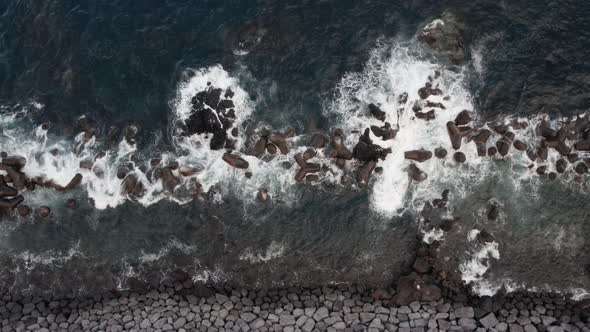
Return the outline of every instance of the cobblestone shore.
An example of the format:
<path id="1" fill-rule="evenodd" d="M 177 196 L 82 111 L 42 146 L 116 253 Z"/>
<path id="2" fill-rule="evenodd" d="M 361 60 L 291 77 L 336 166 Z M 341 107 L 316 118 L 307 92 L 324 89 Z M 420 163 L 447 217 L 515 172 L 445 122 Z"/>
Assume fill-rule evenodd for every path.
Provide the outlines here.
<path id="1" fill-rule="evenodd" d="M 0 314 L 2 318 L 2 331 L 284 331 L 389 331 L 412 332 L 435 331 L 500 331 L 523 332 L 546 331 L 556 332 L 567 331 L 590 331 L 590 306 L 586 303 L 575 303 L 556 295 L 538 294 L 511 294 L 501 297 L 470 298 L 444 290 L 442 299 L 431 302 L 412 302 L 404 306 L 395 306 L 389 301 L 394 291 L 390 289 L 367 290 L 351 286 L 327 287 L 312 289 L 254 290 L 237 289 L 183 288 L 181 284 L 142 293 L 118 292 L 82 299 L 49 300 L 40 298 L 22 298 L 18 300 L 5 296 L 0 303 Z"/>

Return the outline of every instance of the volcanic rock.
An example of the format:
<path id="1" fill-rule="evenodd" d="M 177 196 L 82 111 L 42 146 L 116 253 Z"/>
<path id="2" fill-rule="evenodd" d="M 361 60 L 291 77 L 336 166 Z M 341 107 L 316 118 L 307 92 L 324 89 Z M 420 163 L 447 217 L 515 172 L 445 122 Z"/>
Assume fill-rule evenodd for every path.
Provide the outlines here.
<path id="1" fill-rule="evenodd" d="M 510 148 L 510 145 L 506 138 L 503 137 L 496 142 L 496 147 L 498 151 L 503 157 L 507 155 Z"/>
<path id="2" fill-rule="evenodd" d="M 413 163 L 409 165 L 408 170 L 409 175 L 411 179 L 417 182 L 425 181 L 428 177 L 427 173 L 426 173 L 420 169 L 414 164 Z"/>
<path id="3" fill-rule="evenodd" d="M 11 198 L 0 198 L 0 209 L 12 209 L 16 208 L 19 204 L 23 202 L 24 198 L 21 194 Z"/>
<path id="4" fill-rule="evenodd" d="M 266 202 L 270 199 L 270 195 L 268 193 L 268 189 L 264 188 L 263 189 L 259 189 L 256 197 L 258 201 L 262 202 Z"/>
<path id="5" fill-rule="evenodd" d="M 316 151 L 314 149 L 308 148 L 303 154 L 302 156 L 305 161 L 306 159 L 306 161 L 316 156 Z"/>
<path id="6" fill-rule="evenodd" d="M 519 140 L 515 140 L 513 143 L 514 148 L 520 151 L 526 151 L 527 149 L 527 145 L 521 141 Z"/>
<path id="7" fill-rule="evenodd" d="M 454 122 L 450 121 L 446 123 L 448 134 L 450 138 L 452 145 L 453 149 L 457 150 L 460 149 L 461 145 L 462 136 L 461 133 Z"/>
<path id="8" fill-rule="evenodd" d="M 455 152 L 453 158 L 454 156 L 454 160 L 459 163 L 464 163 L 466 161 L 466 157 L 464 153 L 462 152 Z"/>
<path id="9" fill-rule="evenodd" d="M 29 215 L 31 213 L 31 209 L 29 206 L 24 204 L 21 204 L 17 206 L 17 212 L 21 217 L 25 217 Z"/>
<path id="10" fill-rule="evenodd" d="M 386 113 L 379 108 L 379 107 L 372 103 L 371 102 L 368 106 L 369 110 L 372 116 L 381 121 L 385 121 L 386 115 Z"/>
<path id="11" fill-rule="evenodd" d="M 579 174 L 584 174 L 588 172 L 588 166 L 583 162 L 578 162 L 574 167 L 575 172 Z"/>
<path id="12" fill-rule="evenodd" d="M 413 160 L 419 162 L 423 162 L 432 158 L 432 152 L 430 151 L 425 150 L 421 149 L 422 150 L 413 150 L 404 152 L 404 156 L 406 160 L 407 159 Z"/>
<path id="13" fill-rule="evenodd" d="M 470 121 L 471 123 L 471 117 L 468 111 L 466 110 L 462 110 L 457 116 L 454 121 L 457 126 L 467 125 Z"/>
<path id="14" fill-rule="evenodd" d="M 266 145 L 266 151 L 271 155 L 275 155 L 277 152 L 277 147 L 273 144 L 271 143 Z"/>
<path id="15" fill-rule="evenodd" d="M 434 153 L 437 158 L 442 159 L 446 157 L 447 155 L 447 150 L 441 147 L 437 147 L 436 149 L 435 147 Z"/>
<path id="16" fill-rule="evenodd" d="M 42 206 L 37 209 L 37 215 L 43 218 L 45 218 L 49 216 L 51 212 L 51 210 L 49 207 L 45 206 Z"/>
<path id="17" fill-rule="evenodd" d="M 303 180 L 307 174 L 312 173 L 316 173 L 320 171 L 322 167 L 318 164 L 314 163 L 306 163 L 306 165 L 305 166 L 300 168 L 295 177 L 295 181 L 299 182 Z"/>
<path id="18" fill-rule="evenodd" d="M 237 168 L 242 169 L 246 169 L 249 167 L 249 163 L 245 160 L 239 156 L 234 154 L 229 153 L 225 153 L 222 157 L 223 160 L 231 166 Z"/>
<path id="19" fill-rule="evenodd" d="M 427 82 L 424 87 L 423 87 L 418 90 L 418 94 L 421 99 L 427 99 L 429 96 L 434 95 L 441 95 L 442 93 L 441 89 L 436 88 L 432 88 L 432 84 L 429 82 Z"/>
<path id="20" fill-rule="evenodd" d="M 324 148 L 326 145 L 327 140 L 325 135 L 322 133 L 317 132 L 312 135 L 309 145 L 313 148 L 317 149 Z"/>
<path id="21" fill-rule="evenodd" d="M 357 174 L 357 180 L 360 186 L 368 185 L 371 174 L 375 168 L 376 166 L 376 161 L 371 160 L 366 162 L 360 167 L 359 168 Z"/>
<path id="22" fill-rule="evenodd" d="M 0 198 L 16 196 L 18 192 L 15 188 L 8 186 L 3 175 L 0 175 Z"/>
<path id="23" fill-rule="evenodd" d="M 364 133 L 360 138 L 358 142 L 353 149 L 353 153 L 352 154 L 355 159 L 362 161 L 376 161 L 380 159 L 384 160 L 387 154 L 391 153 L 391 149 L 385 149 L 378 145 L 372 143 L 369 134 L 369 129 L 367 128 Z"/>

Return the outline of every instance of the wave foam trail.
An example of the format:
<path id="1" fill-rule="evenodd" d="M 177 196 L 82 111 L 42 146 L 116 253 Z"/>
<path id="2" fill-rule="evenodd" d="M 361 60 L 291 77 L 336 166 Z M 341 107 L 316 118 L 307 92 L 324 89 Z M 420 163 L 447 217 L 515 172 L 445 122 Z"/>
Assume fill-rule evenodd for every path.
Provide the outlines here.
<path id="1" fill-rule="evenodd" d="M 250 248 L 246 248 L 239 258 L 241 260 L 245 260 L 251 263 L 265 263 L 271 260 L 279 258 L 283 256 L 286 249 L 284 244 L 273 241 L 269 245 L 264 252 L 257 252 Z"/>

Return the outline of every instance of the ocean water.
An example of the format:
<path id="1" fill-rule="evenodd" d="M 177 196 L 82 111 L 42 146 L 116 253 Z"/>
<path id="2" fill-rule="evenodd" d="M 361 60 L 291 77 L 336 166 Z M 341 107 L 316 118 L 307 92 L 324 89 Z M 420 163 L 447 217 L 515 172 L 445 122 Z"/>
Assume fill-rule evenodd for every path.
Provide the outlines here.
<path id="1" fill-rule="evenodd" d="M 479 124 L 526 122 L 529 128 L 516 132 L 517 138 L 530 145 L 539 140 L 535 128 L 545 117 L 554 125 L 590 110 L 590 66 L 586 60 L 590 44 L 590 5 L 573 1 L 431 1 L 163 1 L 8 1 L 0 2 L 0 150 L 27 157 L 24 172 L 65 186 L 76 173 L 84 175 L 80 188 L 64 193 L 44 188 L 24 192 L 25 203 L 34 208 L 45 205 L 52 209 L 50 218 L 5 216 L 0 223 L 0 289 L 17 293 L 83 294 L 131 287 L 139 281 L 156 282 L 182 269 L 200 281 L 252 287 L 311 286 L 329 283 L 358 283 L 370 286 L 387 285 L 409 269 L 421 234 L 426 242 L 439 241 L 437 265 L 481 295 L 517 289 L 559 291 L 583 298 L 590 288 L 588 176 L 575 177 L 570 172 L 551 182 L 528 168 L 531 163 L 526 154 L 513 149 L 506 158 L 478 158 L 474 143 L 464 143 L 460 150 L 468 156 L 467 164 L 434 158 L 418 166 L 428 174 L 428 180 L 416 184 L 408 178 L 403 151 L 444 147 L 451 151 L 446 124 L 467 108 Z M 243 153 L 261 127 L 283 132 L 293 127 L 297 135 L 289 140 L 290 153 L 262 160 L 245 155 L 252 178 L 222 162 L 223 150 L 209 150 L 209 136 L 178 136 L 178 121 L 189 117 L 191 97 L 209 85 L 234 91 L 236 149 Z M 351 150 L 364 128 L 381 123 L 365 114 L 368 103 L 380 104 L 388 122 L 400 130 L 393 141 L 372 140 L 393 150 L 367 186 L 359 186 L 350 174 L 330 162 L 329 151 L 322 151 L 312 160 L 325 166 L 317 183 L 296 183 L 293 157 L 306 149 L 311 133 L 343 128 L 345 143 Z M 417 30 L 450 12 L 464 25 L 466 61 L 455 66 L 435 55 L 415 38 Z M 139 169 L 153 157 L 200 170 L 194 176 L 184 177 L 173 195 Z M 449 232 L 431 230 L 421 212 L 425 203 L 439 197 L 445 188 L 451 191 L 449 208 L 436 218 L 461 217 L 461 221 Z M 430 75 L 443 94 L 428 99 L 446 106 L 432 122 L 414 119 L 412 108 Z M 131 199 L 122 192 L 117 168 L 128 163 L 146 191 L 142 197 Z M 136 143 L 105 141 L 111 126 L 137 130 Z M 95 122 L 96 134 L 87 142 L 76 123 L 85 118 Z M 492 234 L 495 241 L 482 245 L 475 239 L 482 229 Z M 260 188 L 268 189 L 272 202 L 261 204 L 255 197 Z M 79 168 L 80 162 L 102 153 L 91 170 Z M 491 203 L 499 207 L 499 217 L 491 222 L 486 216 Z M 551 172 L 559 154 L 551 149 L 545 164 Z M 78 200 L 76 210 L 65 207 L 69 197 Z M 196 182 L 208 194 L 195 199 Z M 397 97 L 407 92 L 409 101 L 401 106 Z"/>

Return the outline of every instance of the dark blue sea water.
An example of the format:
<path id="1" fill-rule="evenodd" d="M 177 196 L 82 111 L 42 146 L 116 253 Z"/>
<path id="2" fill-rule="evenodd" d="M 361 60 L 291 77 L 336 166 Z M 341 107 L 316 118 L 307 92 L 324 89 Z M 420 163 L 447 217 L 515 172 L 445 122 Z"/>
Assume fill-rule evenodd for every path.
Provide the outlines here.
<path id="1" fill-rule="evenodd" d="M 553 119 L 587 112 L 590 105 L 590 4 L 578 1 L 345 1 L 111 1 L 1 1 L 0 5 L 0 124 L 10 138 L 0 137 L 0 149 L 13 154 L 40 154 L 56 143 L 66 151 L 75 150 L 76 120 L 83 115 L 96 121 L 97 138 L 105 137 L 110 127 L 134 125 L 139 129 L 136 154 L 145 160 L 165 154 L 184 160 L 196 153 L 180 149 L 173 134 L 182 86 L 201 77 L 214 78 L 202 72 L 219 64 L 246 94 L 251 114 L 240 129 L 248 137 L 262 124 L 279 131 L 291 126 L 301 135 L 346 125 L 347 111 L 337 106 L 353 103 L 341 93 L 370 98 L 388 91 L 402 92 L 379 81 L 385 76 L 399 77 L 392 82 L 412 86 L 413 74 L 431 73 L 429 65 L 444 67 L 451 97 L 473 107 L 481 123 L 515 115 L 534 122 L 537 115 L 547 112 Z M 258 287 L 266 287 L 348 282 L 374 286 L 390 283 L 410 267 L 421 230 L 419 200 L 430 195 L 437 198 L 444 187 L 454 190 L 452 215 L 462 217 L 463 223 L 440 243 L 440 266 L 459 276 L 480 249 L 467 240 L 470 230 L 485 228 L 493 232 L 501 253 L 480 283 L 481 287 L 506 283 L 516 287 L 584 293 L 590 286 L 588 175 L 577 182 L 544 182 L 529 176 L 506 175 L 527 164 L 500 160 L 491 168 L 474 163 L 470 168 L 432 174 L 439 180 L 420 189 L 395 187 L 384 180 L 375 189 L 342 187 L 331 182 L 323 187 L 285 184 L 277 168 L 254 183 L 242 182 L 241 172 L 209 173 L 198 181 L 220 183 L 221 203 L 215 198 L 178 202 L 163 198 L 149 204 L 128 201 L 102 206 L 86 181 L 81 189 L 63 194 L 42 188 L 26 197 L 31 206 L 48 205 L 53 209 L 49 219 L 8 217 L 0 222 L 0 289 L 15 292 L 78 294 L 128 287 L 139 281 L 155 282 L 180 269 L 203 281 Z M 467 61 L 463 67 L 454 67 L 424 51 L 415 38 L 417 30 L 444 13 L 453 13 L 462 24 Z M 251 199 L 261 184 L 273 188 L 273 204 L 260 205 Z M 490 224 L 482 217 L 491 201 L 502 206 L 501 221 Z M 41 123 L 50 123 L 46 144 L 35 138 L 35 130 Z M 392 215 L 374 207 L 388 203 L 404 203 Z M 66 198 L 76 198 L 79 206 L 73 210 L 65 207 Z M 386 172 L 400 172 L 389 164 L 384 166 Z M 429 74 L 414 78 L 423 84 Z M 396 175 L 385 178 L 399 184 Z M 47 172 L 41 167 L 30 172 Z M 406 75 L 397 72 L 408 67 Z"/>

